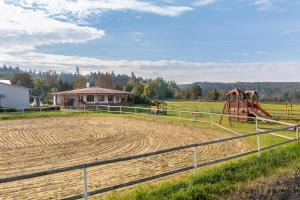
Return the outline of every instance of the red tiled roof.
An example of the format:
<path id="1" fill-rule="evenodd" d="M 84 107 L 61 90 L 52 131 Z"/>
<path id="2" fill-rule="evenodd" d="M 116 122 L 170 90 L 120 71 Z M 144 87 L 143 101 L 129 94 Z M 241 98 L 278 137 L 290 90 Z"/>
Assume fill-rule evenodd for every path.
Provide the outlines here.
<path id="1" fill-rule="evenodd" d="M 78 94 L 131 94 L 133 93 L 119 90 L 110 89 L 95 87 L 89 87 L 91 88 L 86 88 L 71 90 L 67 91 L 57 92 L 52 93 L 52 95 L 60 95 L 58 94 L 64 95 L 71 94 L 69 95 Z"/>

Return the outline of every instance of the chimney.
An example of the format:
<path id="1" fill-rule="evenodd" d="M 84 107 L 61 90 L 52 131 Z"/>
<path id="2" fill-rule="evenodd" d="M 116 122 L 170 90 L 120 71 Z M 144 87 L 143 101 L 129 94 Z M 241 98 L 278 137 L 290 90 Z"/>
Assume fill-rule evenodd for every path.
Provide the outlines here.
<path id="1" fill-rule="evenodd" d="M 89 88 L 90 87 L 90 83 L 88 81 L 86 84 L 86 88 Z"/>

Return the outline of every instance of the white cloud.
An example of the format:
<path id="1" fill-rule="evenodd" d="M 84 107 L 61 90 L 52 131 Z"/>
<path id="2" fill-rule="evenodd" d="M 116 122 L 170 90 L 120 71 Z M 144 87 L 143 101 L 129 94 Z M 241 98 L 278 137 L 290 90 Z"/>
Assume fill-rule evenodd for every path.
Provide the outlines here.
<path id="1" fill-rule="evenodd" d="M 280 34 L 283 35 L 297 34 L 300 33 L 300 28 L 290 28 L 292 29 L 288 29 L 281 32 Z"/>
<path id="2" fill-rule="evenodd" d="M 256 51 L 255 53 L 259 55 L 269 55 L 271 53 L 267 51 Z"/>
<path id="3" fill-rule="evenodd" d="M 251 3 L 256 6 L 257 6 L 259 10 L 268 10 L 272 8 L 273 7 L 273 3 L 272 0 L 256 0 Z"/>
<path id="4" fill-rule="evenodd" d="M 93 58 L 70 56 L 53 55 L 29 52 L 30 53 L 0 54 L 0 63 L 4 63 L 14 65 L 20 65 L 26 69 L 35 69 L 44 71 L 46 70 L 53 69 L 59 71 L 74 71 L 75 66 L 79 66 L 82 72 L 86 73 L 99 70 L 108 72 L 113 71 L 117 73 L 124 73 L 129 74 L 133 72 L 138 75 L 148 78 L 153 78 L 160 76 L 170 80 L 175 80 L 180 83 L 189 83 L 197 81 L 223 81 L 227 82 L 240 81 L 298 81 L 299 79 L 298 75 L 300 72 L 300 62 L 266 62 L 240 63 L 226 62 L 222 63 L 210 62 L 203 63 L 195 62 L 188 62 L 177 60 L 160 60 L 156 61 L 144 60 L 137 61 L 121 60 L 106 60 Z"/>
<path id="5" fill-rule="evenodd" d="M 30 9 L 36 9 L 41 10 L 51 16 L 58 18 L 64 18 L 71 16 L 76 18 L 80 20 L 89 16 L 96 13 L 98 15 L 104 12 L 111 11 L 133 10 L 140 12 L 151 13 L 164 16 L 177 16 L 192 10 L 192 8 L 187 6 L 159 6 L 149 2 L 144 2 L 136 0 L 9 0 L 8 2 L 15 5 Z"/>
<path id="6" fill-rule="evenodd" d="M 205 6 L 216 3 L 218 0 L 199 0 L 195 2 L 192 4 L 195 6 Z"/>
<path id="7" fill-rule="evenodd" d="M 59 21 L 54 19 L 48 18 L 42 11 L 34 11 L 25 9 L 11 5 L 6 4 L 0 1 L 0 52 L 16 52 L 34 50 L 36 46 L 66 43 L 81 43 L 98 38 L 104 37 L 104 31 L 95 28 L 83 26 L 79 26 L 72 23 Z"/>
<path id="8" fill-rule="evenodd" d="M 285 7 L 286 8 L 289 4 L 290 5 L 287 0 L 248 0 L 250 3 L 250 5 L 253 5 L 257 7 L 257 10 L 264 11 L 286 11 Z"/>

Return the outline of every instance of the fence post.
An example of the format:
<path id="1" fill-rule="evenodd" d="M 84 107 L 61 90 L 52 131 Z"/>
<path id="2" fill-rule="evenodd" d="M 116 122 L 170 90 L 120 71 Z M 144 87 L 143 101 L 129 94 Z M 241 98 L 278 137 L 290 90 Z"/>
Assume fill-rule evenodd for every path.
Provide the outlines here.
<path id="1" fill-rule="evenodd" d="M 122 109 L 120 105 L 120 115 L 122 113 Z"/>
<path id="2" fill-rule="evenodd" d="M 260 138 L 260 134 L 258 130 L 257 132 L 257 136 L 258 150 L 258 158 L 262 157 L 261 156 L 261 147 Z"/>
<path id="3" fill-rule="evenodd" d="M 87 177 L 87 168 L 85 164 L 83 169 L 84 179 L 84 199 L 87 200 L 88 200 L 88 192 Z"/>
<path id="4" fill-rule="evenodd" d="M 196 175 L 198 171 L 198 146 L 195 146 L 194 149 L 194 174 Z"/>
<path id="5" fill-rule="evenodd" d="M 178 113 L 178 118 L 181 119 L 181 114 L 179 110 Z"/>
<path id="6" fill-rule="evenodd" d="M 258 132 L 258 120 L 259 119 L 255 118 L 256 126 L 256 132 Z"/>
<path id="7" fill-rule="evenodd" d="M 297 125 L 296 130 L 296 139 L 298 143 L 299 141 L 299 127 Z"/>
<path id="8" fill-rule="evenodd" d="M 110 106 L 108 104 L 108 112 L 110 112 Z"/>
<path id="9" fill-rule="evenodd" d="M 212 128 L 213 125 L 213 115 L 211 113 L 210 118 L 210 124 Z"/>

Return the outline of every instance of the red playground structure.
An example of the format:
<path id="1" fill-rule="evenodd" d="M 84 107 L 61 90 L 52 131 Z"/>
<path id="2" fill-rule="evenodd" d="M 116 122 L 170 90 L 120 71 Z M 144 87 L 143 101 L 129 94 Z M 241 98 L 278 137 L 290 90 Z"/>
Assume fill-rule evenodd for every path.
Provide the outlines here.
<path id="1" fill-rule="evenodd" d="M 262 108 L 259 103 L 259 96 L 256 90 L 249 90 L 243 91 L 239 88 L 237 87 L 225 94 L 226 98 L 223 110 L 224 115 L 226 111 L 227 112 L 230 125 L 232 120 L 245 121 L 254 120 L 252 119 L 256 117 L 269 118 L 272 116 Z M 220 120 L 220 124 L 222 123 L 223 115 L 222 115 Z"/>

